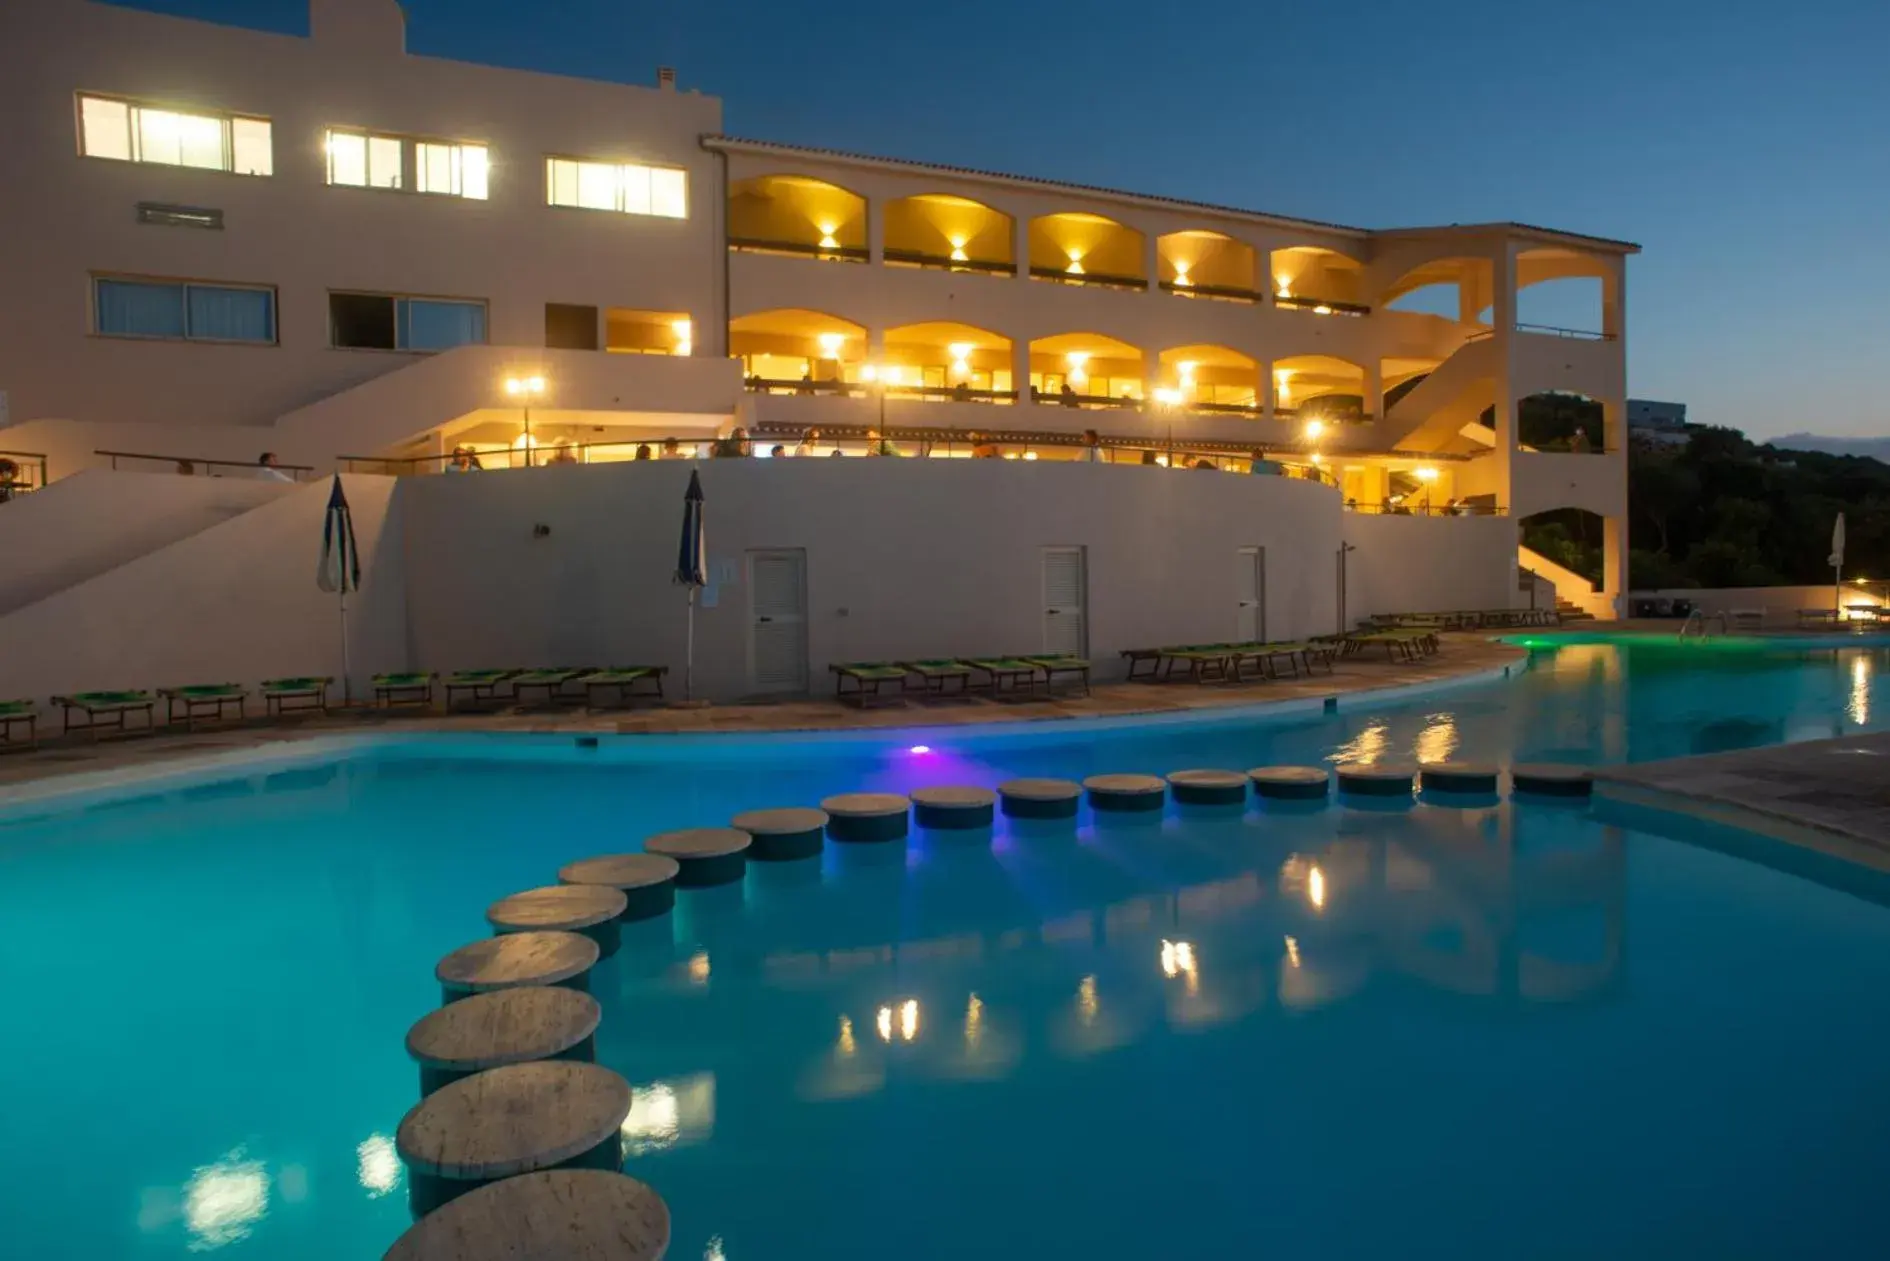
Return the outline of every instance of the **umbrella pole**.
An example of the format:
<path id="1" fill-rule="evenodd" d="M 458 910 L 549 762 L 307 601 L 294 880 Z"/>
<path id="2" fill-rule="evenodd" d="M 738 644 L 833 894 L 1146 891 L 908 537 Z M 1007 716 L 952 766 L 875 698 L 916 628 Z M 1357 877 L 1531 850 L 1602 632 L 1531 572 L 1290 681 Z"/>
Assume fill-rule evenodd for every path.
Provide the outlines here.
<path id="1" fill-rule="evenodd" d="M 1834 567 L 1834 623 L 1841 623 L 1843 619 L 1842 608 L 1841 583 L 1842 563 L 1838 562 Z"/>
<path id="2" fill-rule="evenodd" d="M 347 621 L 346 588 L 339 593 L 342 669 L 342 677 L 344 697 L 344 705 L 351 705 L 351 673 Z"/>
<path id="3" fill-rule="evenodd" d="M 697 588 L 692 583 L 688 589 L 688 601 L 684 693 L 684 701 L 693 700 L 693 627 Z"/>

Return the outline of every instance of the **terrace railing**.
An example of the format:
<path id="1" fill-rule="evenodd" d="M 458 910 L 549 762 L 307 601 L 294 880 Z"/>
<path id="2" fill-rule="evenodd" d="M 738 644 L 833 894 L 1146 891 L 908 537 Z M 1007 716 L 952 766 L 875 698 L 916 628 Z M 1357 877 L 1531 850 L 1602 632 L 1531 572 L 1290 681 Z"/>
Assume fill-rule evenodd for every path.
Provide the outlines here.
<path id="1" fill-rule="evenodd" d="M 176 474 L 206 476 L 225 476 L 230 469 L 255 477 L 263 466 L 253 461 L 235 461 L 166 453 L 134 453 L 118 451 L 94 450 L 93 455 L 109 458 L 112 470 L 119 470 L 122 462 L 134 470 L 171 472 Z M 313 466 L 282 464 L 278 463 L 267 467 L 296 481 L 306 480 L 315 471 Z"/>
<path id="2" fill-rule="evenodd" d="M 1159 288 L 1176 296 L 1254 304 L 1264 303 L 1265 295 L 1259 291 L 1247 288 L 1190 283 L 1182 284 L 1175 281 L 1162 281 Z"/>
<path id="3" fill-rule="evenodd" d="M 48 457 L 43 453 L 16 451 L 0 451 L 0 459 L 11 465 L 10 473 L 0 466 L 0 501 L 43 489 L 48 481 Z"/>
<path id="4" fill-rule="evenodd" d="M 947 255 L 914 250 L 888 248 L 883 251 L 883 260 L 891 265 L 1008 276 L 1015 277 L 1017 267 L 1011 262 L 965 258 L 957 259 Z"/>
<path id="5" fill-rule="evenodd" d="M 730 238 L 728 244 L 730 251 L 800 256 L 829 261 L 870 262 L 870 252 L 864 247 L 836 246 L 824 246 L 802 242 L 761 238 Z"/>
<path id="6" fill-rule="evenodd" d="M 1138 277 L 1092 272 L 1071 273 L 1061 268 L 1032 266 L 1029 271 L 1030 278 L 1075 286 L 1097 287 L 1139 291 L 1145 291 L 1150 287 L 1145 279 Z"/>
<path id="7" fill-rule="evenodd" d="M 1296 295 L 1288 297 L 1274 296 L 1275 305 L 1282 308 L 1312 311 L 1317 314 L 1334 314 L 1358 317 L 1369 315 L 1372 309 L 1369 305 L 1352 303 L 1323 298 Z"/>

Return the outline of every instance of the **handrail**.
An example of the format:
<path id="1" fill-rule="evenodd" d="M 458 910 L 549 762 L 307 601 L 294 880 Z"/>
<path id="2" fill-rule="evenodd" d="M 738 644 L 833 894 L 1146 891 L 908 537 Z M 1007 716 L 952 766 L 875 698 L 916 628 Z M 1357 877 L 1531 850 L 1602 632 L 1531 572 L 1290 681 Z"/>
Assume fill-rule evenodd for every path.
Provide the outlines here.
<path id="1" fill-rule="evenodd" d="M 868 398 L 884 393 L 888 397 L 906 397 L 945 401 L 994 402 L 1014 402 L 1016 391 L 972 388 L 968 386 L 933 386 L 870 382 L 849 382 L 836 379 L 808 380 L 775 379 L 752 376 L 745 379 L 744 388 L 751 393 L 817 395 L 831 394 L 843 397 Z"/>
<path id="2" fill-rule="evenodd" d="M 1514 326 L 1517 331 L 1550 335 L 1574 339 L 1601 341 L 1613 341 L 1617 339 L 1615 334 L 1590 330 L 1581 330 L 1519 322 Z"/>
<path id="3" fill-rule="evenodd" d="M 1033 266 L 1029 268 L 1029 278 L 1044 280 L 1076 286 L 1089 286 L 1144 291 L 1150 287 L 1145 279 L 1138 277 L 1090 272 L 1071 273 L 1063 269 Z"/>
<path id="4" fill-rule="evenodd" d="M 1285 297 L 1278 296 L 1274 298 L 1275 305 L 1284 308 L 1310 310 L 1319 314 L 1342 314 L 1352 316 L 1370 315 L 1372 308 L 1368 305 L 1329 299 L 1294 295 Z"/>
<path id="5" fill-rule="evenodd" d="M 826 260 L 840 260 L 858 262 L 870 262 L 870 251 L 864 247 L 810 245 L 802 242 L 761 238 L 731 238 L 727 242 L 729 250 L 744 252 L 777 253 L 811 257 Z"/>
<path id="6" fill-rule="evenodd" d="M 943 270 L 1014 276 L 1017 269 L 1014 262 L 965 258 L 954 258 L 948 255 L 887 247 L 882 252 L 883 262 Z"/>
<path id="7" fill-rule="evenodd" d="M 1258 304 L 1263 302 L 1265 295 L 1257 290 L 1238 287 L 1190 283 L 1184 285 L 1176 281 L 1160 281 L 1160 288 L 1164 291 L 1180 296 Z"/>
<path id="8" fill-rule="evenodd" d="M 199 466 L 204 468 L 219 467 L 253 470 L 267 467 L 279 472 L 297 474 L 315 472 L 314 466 L 285 464 L 263 466 L 254 462 L 236 461 L 170 454 L 137 453 L 96 449 L 92 454 L 110 458 L 115 471 L 118 459 L 133 459 L 172 464 L 179 467 L 175 470 L 182 473 L 194 473 Z"/>
<path id="9" fill-rule="evenodd" d="M 0 458 L 14 464 L 14 473 L 0 480 L 0 499 L 8 499 L 44 488 L 48 483 L 48 458 L 45 453 L 18 451 L 0 451 Z M 19 480 L 19 475 L 24 472 L 28 474 L 25 480 Z M 38 474 L 35 480 L 30 474 L 35 468 Z"/>

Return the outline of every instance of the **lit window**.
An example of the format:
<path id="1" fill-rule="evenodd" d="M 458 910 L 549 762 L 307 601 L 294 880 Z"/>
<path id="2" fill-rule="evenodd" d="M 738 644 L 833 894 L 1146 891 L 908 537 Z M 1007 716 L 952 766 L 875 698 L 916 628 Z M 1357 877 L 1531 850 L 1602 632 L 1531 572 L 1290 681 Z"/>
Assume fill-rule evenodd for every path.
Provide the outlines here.
<path id="1" fill-rule="evenodd" d="M 397 190 L 402 187 L 403 141 L 397 137 L 330 130 L 327 136 L 328 182 L 332 184 Z"/>
<path id="2" fill-rule="evenodd" d="M 81 145 L 85 156 L 268 176 L 273 170 L 271 122 L 263 119 L 158 109 L 107 98 L 84 96 L 80 98 Z"/>
<path id="3" fill-rule="evenodd" d="M 687 217 L 686 174 L 682 169 L 634 164 L 619 164 L 552 158 L 547 161 L 548 204 L 681 219 Z"/>
<path id="4" fill-rule="evenodd" d="M 273 288 L 100 277 L 94 279 L 94 331 L 105 336 L 178 340 L 275 344 L 275 293 Z"/>
<path id="5" fill-rule="evenodd" d="M 430 352 L 486 342 L 487 305 L 484 301 L 412 298 L 386 294 L 330 293 L 331 339 L 335 347 Z"/>
<path id="6" fill-rule="evenodd" d="M 483 145 L 430 142 L 415 142 L 416 188 L 421 192 L 465 197 L 471 199 L 487 199 L 487 150 Z"/>

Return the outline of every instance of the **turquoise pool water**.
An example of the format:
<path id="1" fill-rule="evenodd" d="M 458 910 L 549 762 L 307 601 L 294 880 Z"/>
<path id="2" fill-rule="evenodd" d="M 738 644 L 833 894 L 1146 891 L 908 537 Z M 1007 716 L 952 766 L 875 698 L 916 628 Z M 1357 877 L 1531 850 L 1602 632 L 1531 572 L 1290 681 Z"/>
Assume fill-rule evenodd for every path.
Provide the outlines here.
<path id="1" fill-rule="evenodd" d="M 1619 809 L 1505 802 L 1165 816 L 1157 825 L 915 836 L 906 846 L 829 851 L 819 864 L 754 870 L 739 889 L 685 894 L 675 916 L 633 934 L 596 980 L 607 1011 L 599 1055 L 639 1087 L 627 1166 L 670 1201 L 678 1259 L 1270 1255 L 1496 1257 L 1881 1255 L 1877 1198 L 1890 1166 L 1878 1119 L 1890 1108 L 1890 892 L 1853 872 L 1704 824 Z M 584 752 L 565 740 L 409 741 L 323 762 L 10 810 L 0 821 L 0 983 L 8 997 L 0 1206 L 11 1256 L 328 1258 L 378 1255 L 409 1221 L 391 1137 L 416 1088 L 400 1039 L 436 999 L 432 962 L 483 931 L 483 906 L 586 854 L 634 847 L 644 834 L 850 789 L 1349 757 L 1633 760 L 1879 728 L 1890 715 L 1883 649 L 1704 655 L 1657 645 L 1576 644 L 1537 654 L 1517 678 L 1321 715 L 817 738 L 625 740 Z"/>

